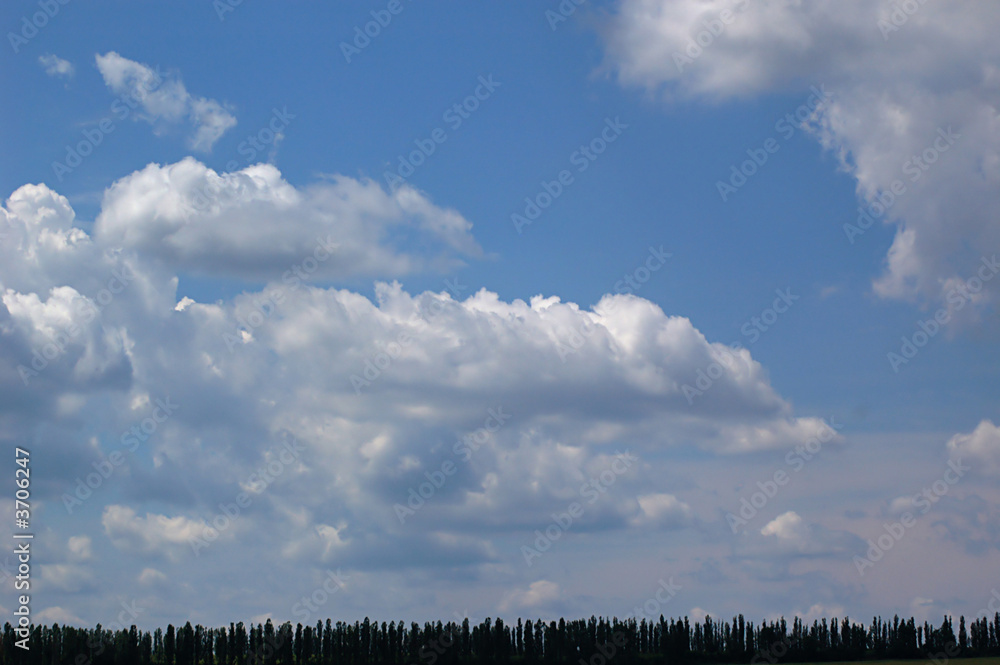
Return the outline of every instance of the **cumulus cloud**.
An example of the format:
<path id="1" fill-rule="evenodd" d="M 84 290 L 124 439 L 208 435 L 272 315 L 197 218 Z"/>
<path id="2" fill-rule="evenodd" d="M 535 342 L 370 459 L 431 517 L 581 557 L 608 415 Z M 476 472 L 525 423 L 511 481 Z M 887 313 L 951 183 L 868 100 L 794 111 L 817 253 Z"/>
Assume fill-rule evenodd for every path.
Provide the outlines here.
<path id="1" fill-rule="evenodd" d="M 131 60 L 113 51 L 95 57 L 96 63 L 105 83 L 115 94 L 133 99 L 140 104 L 143 111 L 142 117 L 160 131 L 167 126 L 185 122 L 191 125 L 193 132 L 188 141 L 189 146 L 196 151 L 210 152 L 215 142 L 229 129 L 236 125 L 237 120 L 224 106 L 215 100 L 191 95 L 177 77 L 167 77 L 145 64 Z"/>
<path id="2" fill-rule="evenodd" d="M 497 608 L 502 612 L 515 611 L 537 611 L 541 609 L 545 609 L 560 599 L 560 588 L 558 584 L 547 580 L 538 580 L 530 584 L 527 589 L 513 589 L 505 594 Z"/>
<path id="3" fill-rule="evenodd" d="M 608 62 L 624 84 L 643 86 L 671 97 L 716 100 L 750 97 L 774 91 L 806 90 L 809 85 L 824 84 L 832 95 L 809 126 L 818 139 L 839 156 L 843 167 L 857 179 L 857 191 L 864 207 L 876 201 L 875 218 L 897 229 L 883 272 L 873 283 L 873 290 L 882 297 L 925 300 L 947 306 L 956 320 L 973 321 L 1000 289 L 1000 278 L 983 285 L 976 282 L 984 257 L 988 262 L 1000 248 L 1000 226 L 994 223 L 1000 208 L 995 192 L 1000 181 L 1000 134 L 997 130 L 1000 98 L 1000 45 L 994 38 L 1000 7 L 990 4 L 921 3 L 913 15 L 881 0 L 819 0 L 809 3 L 732 0 L 623 0 L 606 33 Z M 853 242 L 862 240 L 844 227 Z"/>
<path id="4" fill-rule="evenodd" d="M 194 557 L 190 543 L 243 491 L 251 500 L 235 522 L 199 553 L 199 561 L 251 570 L 294 563 L 305 577 L 339 565 L 355 571 L 460 571 L 469 576 L 494 574 L 508 554 L 497 536 L 543 529 L 574 500 L 587 507 L 565 540 L 600 531 L 699 528 L 688 497 L 668 477 L 670 451 L 695 447 L 708 457 L 789 449 L 824 430 L 822 420 L 796 415 L 746 349 L 734 355 L 707 392 L 691 405 L 682 387 L 697 381 L 698 372 L 731 351 L 705 338 L 688 320 L 636 296 L 608 295 L 590 309 L 552 297 L 505 301 L 492 291 L 453 284 L 450 290 L 409 293 L 398 283 L 376 282 L 374 300 L 347 289 L 285 283 L 282 298 L 263 316 L 256 304 L 282 282 L 280 269 L 309 257 L 311 237 L 334 233 L 345 250 L 342 266 L 331 256 L 327 276 L 424 268 L 436 258 L 388 243 L 400 225 L 415 227 L 458 256 L 478 251 L 466 221 L 406 187 L 389 194 L 375 184 L 339 178 L 300 190 L 285 183 L 271 166 L 218 176 L 191 159 L 168 167 L 152 165 L 110 188 L 91 235 L 81 229 L 67 200 L 44 186 L 22 186 L 0 208 L 10 236 L 1 245 L 0 378 L 18 400 L 0 406 L 5 432 L 46 443 L 53 466 L 35 490 L 54 504 L 138 427 L 145 437 L 80 513 L 127 567 L 126 578 L 153 587 Z M 201 268 L 212 274 L 247 275 L 270 281 L 262 290 L 208 303 L 177 296 L 178 275 Z M 448 461 L 456 469 L 403 524 L 395 508 Z M 67 560 L 48 573 L 51 584 L 69 584 L 73 572 L 100 543 L 72 540 Z M 31 365 L 32 350 L 62 335 L 65 347 L 25 387 L 16 368 Z M 186 208 L 199 178 L 233 188 L 208 213 Z M 506 601 L 511 608 L 552 598 L 552 589 L 542 584 Z M 167 420 L 146 431 L 158 399 L 178 405 Z M 284 246 L 270 229 L 275 219 L 305 220 L 283 228 Z M 281 450 L 293 437 L 302 447 L 290 458 Z M 79 301 L 93 304 L 90 316 L 76 309 Z M 363 263 L 362 255 L 380 256 L 378 265 Z"/>
<path id="5" fill-rule="evenodd" d="M 679 526 L 689 522 L 693 514 L 691 507 L 672 494 L 662 493 L 639 495 L 637 499 L 641 513 L 633 520 L 633 524 L 642 525 Z"/>
<path id="6" fill-rule="evenodd" d="M 43 564 L 41 568 L 41 581 L 47 587 L 57 590 L 74 593 L 86 589 L 95 587 L 93 574 L 85 568 L 76 564 Z"/>
<path id="7" fill-rule="evenodd" d="M 89 560 L 92 556 L 92 542 L 90 537 L 85 535 L 70 537 L 67 544 L 69 550 L 73 557 L 79 560 Z"/>
<path id="8" fill-rule="evenodd" d="M 996 475 L 1000 474 L 1000 427 L 994 425 L 991 420 L 982 420 L 979 424 L 971 433 L 954 435 L 947 443 L 947 449 L 951 457 L 963 461 L 963 463 L 970 464 L 975 472 Z"/>
<path id="9" fill-rule="evenodd" d="M 172 558 L 177 558 L 183 550 L 190 550 L 192 542 L 203 537 L 207 525 L 204 521 L 191 519 L 181 515 L 170 517 L 160 514 L 147 513 L 144 517 L 139 517 L 132 508 L 120 505 L 109 505 L 103 510 L 102 521 L 106 535 L 121 550 L 163 554 Z"/>
<path id="10" fill-rule="evenodd" d="M 75 67 L 68 61 L 60 58 L 52 54 L 45 54 L 39 57 L 39 62 L 45 69 L 46 74 L 53 77 L 66 78 L 71 78 L 75 72 Z"/>
<path id="11" fill-rule="evenodd" d="M 389 193 L 373 181 L 337 176 L 300 189 L 287 183 L 273 165 L 258 164 L 234 173 L 216 173 L 191 157 L 169 166 L 153 164 L 114 183 L 106 192 L 94 233 L 105 243 L 140 251 L 146 256 L 160 258 L 173 269 L 252 278 L 292 281 L 365 275 L 397 276 L 428 269 L 451 269 L 461 264 L 461 258 L 481 256 L 482 251 L 471 235 L 472 224 L 454 210 L 436 207 L 425 195 L 408 186 Z M 394 239 L 405 234 L 427 250 L 406 247 Z"/>
<path id="12" fill-rule="evenodd" d="M 779 540 L 790 541 L 803 541 L 807 535 L 807 529 L 800 516 L 793 511 L 789 511 L 779 516 L 764 526 L 761 530 L 761 534 L 765 536 L 776 536 Z"/>

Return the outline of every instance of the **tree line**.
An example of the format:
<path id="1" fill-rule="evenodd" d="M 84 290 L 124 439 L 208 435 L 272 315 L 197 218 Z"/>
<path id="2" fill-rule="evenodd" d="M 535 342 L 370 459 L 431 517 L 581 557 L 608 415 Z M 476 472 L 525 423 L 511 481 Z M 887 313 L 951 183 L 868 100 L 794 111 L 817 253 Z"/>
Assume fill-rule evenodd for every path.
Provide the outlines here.
<path id="1" fill-rule="evenodd" d="M 352 623 L 328 620 L 311 625 L 232 623 L 226 628 L 207 628 L 200 625 L 142 631 L 133 624 L 129 629 L 85 628 L 34 625 L 20 635 L 10 623 L 4 624 L 0 665 L 564 665 L 664 665 L 676 663 L 749 663 L 756 665 L 781 663 L 886 659 L 930 659 L 937 665 L 952 657 L 1000 656 L 1000 611 L 991 620 L 985 616 L 967 623 L 960 616 L 957 634 L 948 615 L 939 626 L 894 617 L 891 622 L 875 617 L 869 626 L 843 618 L 815 620 L 810 626 L 796 616 L 789 627 L 784 618 L 753 624 L 740 615 L 727 622 L 708 617 L 692 623 L 687 617 L 653 620 L 602 618 L 551 621 L 518 619 L 514 626 L 490 618 L 471 626 L 469 620 L 419 623 L 360 621 Z M 16 646 L 26 631 L 28 649 Z"/>

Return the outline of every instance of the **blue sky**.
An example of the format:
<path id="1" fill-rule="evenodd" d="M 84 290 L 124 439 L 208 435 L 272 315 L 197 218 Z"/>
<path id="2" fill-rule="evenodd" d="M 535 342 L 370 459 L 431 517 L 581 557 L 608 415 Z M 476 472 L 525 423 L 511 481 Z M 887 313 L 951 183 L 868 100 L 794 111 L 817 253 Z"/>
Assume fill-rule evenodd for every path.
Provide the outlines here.
<path id="1" fill-rule="evenodd" d="M 995 381 L 998 365 L 994 282 L 955 306 L 954 289 L 997 251 L 998 163 L 996 10 L 926 6 L 910 16 L 879 0 L 796 7 L 775 2 L 630 0 L 586 3 L 553 27 L 558 4 L 430 5 L 402 0 L 399 13 L 347 62 L 342 45 L 389 3 L 243 3 L 220 15 L 211 3 L 65 5 L 27 39 L 6 38 L 1 73 L 13 101 L 3 106 L 0 176 L 8 234 L 3 244 L 3 440 L 33 450 L 41 538 L 36 613 L 48 620 L 95 623 L 132 594 L 149 607 L 141 625 L 182 621 L 200 593 L 198 620 L 208 624 L 253 617 L 291 618 L 285 608 L 333 567 L 352 574 L 332 616 L 583 615 L 626 611 L 671 574 L 686 587 L 669 614 L 975 614 L 984 584 L 1000 584 L 995 477 L 1000 464 Z M 855 565 L 879 530 L 958 458 L 978 462 L 903 542 L 916 564 L 893 552 L 863 576 Z M 522 547 L 625 447 L 642 459 L 537 564 L 526 566 Z M 283 431 L 306 447 L 204 554 L 189 546 L 227 498 L 255 485 L 246 476 L 272 456 Z M 732 532 L 725 515 L 825 424 L 836 423 L 837 435 L 744 531 Z M 121 445 L 118 437 L 168 394 L 182 406 L 79 507 L 66 508 L 66 493 Z M 136 276 L 35 375 L 18 370 L 81 313 L 74 303 L 97 302 L 110 270 L 124 266 Z M 443 442 L 475 430 L 499 403 L 514 413 L 467 465 Z M 458 469 L 409 523 L 397 522 L 393 506 L 450 458 Z M 851 242 L 843 227 L 898 179 L 907 184 L 885 217 Z M 520 234 L 512 219 L 564 170 L 573 180 Z M 692 401 L 684 391 L 737 341 L 749 351 Z M 889 356 L 940 310 L 947 320 L 908 363 L 894 367 Z M 957 135 L 913 181 L 903 169 L 948 127 Z M 385 177 L 421 144 L 435 149 L 398 190 Z M 652 247 L 671 254 L 630 297 L 619 281 L 646 264 Z M 18 34 L 40 6 L 18 1 L 3 9 L 5 33 Z M 718 186 L 755 154 L 768 159 L 724 200 Z M 263 323 L 243 332 L 255 300 L 277 292 L 281 299 Z M 101 140 L 69 173 L 53 166 L 89 136 Z M 612 125 L 621 129 L 592 162 L 578 152 Z M 792 295 L 791 306 L 754 332 L 780 291 Z M 363 370 L 395 341 L 397 352 L 374 380 Z M 916 589 L 909 567 L 947 561 Z M 125 118 L 115 112 L 143 80 L 153 80 Z M 281 276 L 298 265 L 310 273 L 305 287 L 291 289 Z M 707 45 L 688 65 L 675 62 L 700 32 Z M 812 85 L 830 93 L 814 111 L 780 123 L 815 98 Z M 312 253 L 320 235 L 339 245 L 332 262 Z M 264 586 L 252 599 L 243 574 Z"/>

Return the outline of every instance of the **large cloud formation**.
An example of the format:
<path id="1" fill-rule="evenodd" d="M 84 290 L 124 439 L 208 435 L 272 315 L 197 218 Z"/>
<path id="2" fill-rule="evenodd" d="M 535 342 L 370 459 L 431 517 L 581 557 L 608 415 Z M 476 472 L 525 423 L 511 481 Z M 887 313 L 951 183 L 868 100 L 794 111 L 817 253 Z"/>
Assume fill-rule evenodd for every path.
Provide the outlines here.
<path id="1" fill-rule="evenodd" d="M 796 416 L 746 349 L 736 352 L 706 339 L 689 321 L 635 296 L 608 295 L 589 311 L 551 296 L 505 302 L 494 293 L 448 281 L 442 292 L 407 293 L 399 283 L 377 282 L 375 302 L 350 290 L 317 286 L 307 278 L 422 271 L 481 253 L 465 219 L 406 187 L 389 194 L 376 184 L 340 177 L 305 188 L 292 187 L 269 165 L 219 175 L 191 159 L 167 166 L 150 165 L 109 187 L 91 235 L 79 227 L 68 200 L 43 185 L 24 185 L 0 209 L 6 234 L 0 247 L 0 381 L 10 398 L 2 407 L 3 438 L 45 446 L 36 493 L 45 509 L 74 520 L 70 541 L 51 542 L 50 574 L 38 584 L 69 595 L 56 609 L 80 615 L 86 587 L 62 584 L 69 569 L 90 580 L 106 555 L 119 562 L 115 570 L 153 593 L 165 575 L 199 560 L 243 567 L 301 565 L 305 575 L 336 565 L 365 570 L 524 566 L 517 544 L 502 550 L 497 534 L 532 533 L 576 501 L 586 507 L 572 526 L 578 532 L 698 530 L 704 518 L 679 493 L 686 485 L 663 466 L 672 449 L 722 455 L 785 450 L 822 433 L 821 419 Z M 178 297 L 178 276 L 191 271 L 251 277 L 267 283 L 259 290 L 208 303 Z M 710 366 L 714 381 L 693 404 L 683 392 Z M 413 246 L 389 244 L 400 227 L 427 240 Z M 313 260 L 317 235 L 333 248 L 326 260 Z M 81 559 L 79 531 L 94 535 Z M 198 589 L 182 585 L 171 593 L 182 595 Z M 195 206 L 199 192 L 210 203 Z"/>
<path id="2" fill-rule="evenodd" d="M 642 86 L 673 97 L 724 100 L 825 85 L 833 95 L 810 125 L 817 138 L 841 158 L 843 166 L 856 177 L 858 194 L 871 217 L 861 217 L 860 232 L 877 220 L 897 227 L 883 273 L 873 282 L 874 292 L 883 297 L 946 303 L 957 320 L 970 320 L 997 297 L 1000 279 L 978 287 L 976 273 L 984 257 L 990 259 L 1000 248 L 1000 198 L 996 197 L 1000 180 L 1000 45 L 995 38 L 1000 6 L 990 3 L 889 2 L 885 0 L 622 0 L 607 32 L 608 62 L 625 84 Z M 844 228 L 852 242 L 862 242 L 855 230 Z"/>

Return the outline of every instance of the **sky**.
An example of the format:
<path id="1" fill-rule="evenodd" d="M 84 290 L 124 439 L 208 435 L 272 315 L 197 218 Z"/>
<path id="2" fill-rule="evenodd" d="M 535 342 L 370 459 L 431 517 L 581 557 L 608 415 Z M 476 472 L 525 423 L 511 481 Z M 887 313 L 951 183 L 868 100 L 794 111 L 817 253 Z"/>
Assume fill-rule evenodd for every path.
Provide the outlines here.
<path id="1" fill-rule="evenodd" d="M 0 111 L 0 428 L 6 477 L 15 479 L 17 447 L 29 453 L 30 526 L 15 526 L 15 483 L 3 481 L 1 538 L 33 532 L 30 589 L 33 620 L 84 625 L 282 621 L 627 616 L 641 606 L 667 616 L 832 617 L 979 615 L 1000 593 L 1000 413 L 997 409 L 1000 212 L 1000 7 L 990 4 L 865 0 L 645 0 L 473 3 L 385 0 L 345 3 L 15 1 L 1 9 L 0 82 L 9 94 Z M 9 616 L 18 600 L 7 554 L 0 609 Z"/>

